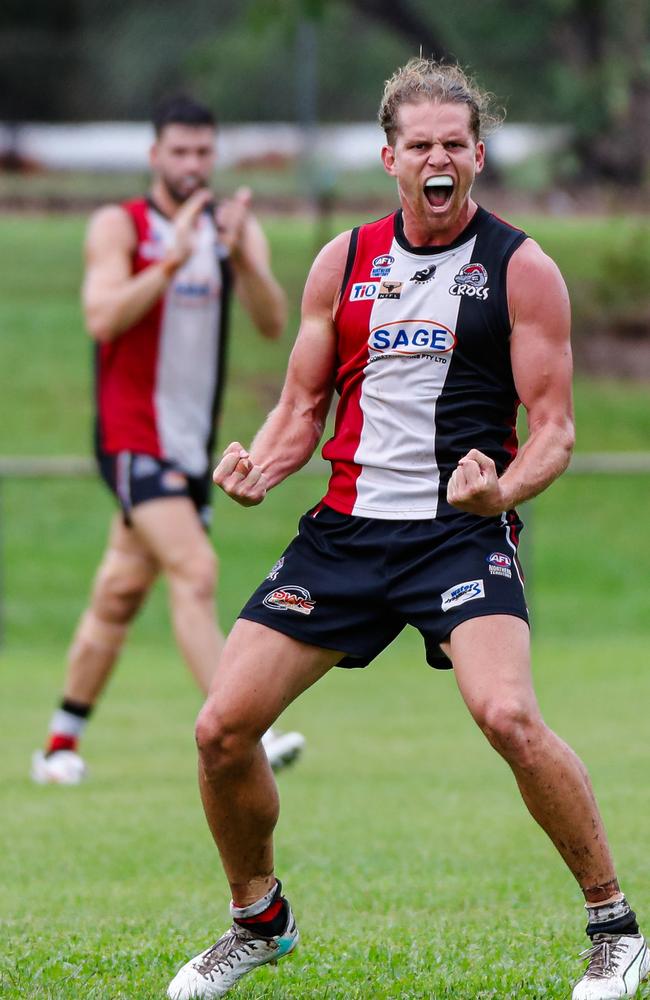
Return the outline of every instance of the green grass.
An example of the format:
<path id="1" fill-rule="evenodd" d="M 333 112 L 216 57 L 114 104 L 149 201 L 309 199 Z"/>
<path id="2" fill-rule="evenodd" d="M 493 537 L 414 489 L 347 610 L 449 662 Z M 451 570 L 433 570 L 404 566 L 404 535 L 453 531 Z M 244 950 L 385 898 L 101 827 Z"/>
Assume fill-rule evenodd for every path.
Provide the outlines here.
<path id="1" fill-rule="evenodd" d="M 278 869 L 293 900 L 304 938 L 300 951 L 276 970 L 263 970 L 238 988 L 237 996 L 256 1000 L 316 998 L 565 998 L 579 967 L 574 954 L 583 944 L 580 893 L 524 810 L 508 771 L 469 721 L 449 673 L 434 673 L 424 665 L 417 637 L 405 636 L 367 672 L 333 672 L 287 712 L 285 722 L 306 732 L 310 746 L 300 767 L 280 777 L 283 809 L 278 835 Z M 228 894 L 198 803 L 191 729 L 198 699 L 168 643 L 140 641 L 129 651 L 84 745 L 93 779 L 78 789 L 36 788 L 25 780 L 28 759 L 41 734 L 55 683 L 54 649 L 19 650 L 5 656 L 4 677 L 3 828 L 0 996 L 12 998 L 161 998 L 173 970 L 225 927 Z M 628 892 L 642 915 L 650 909 L 650 893 L 643 850 L 647 832 L 648 795 L 638 777 L 647 762 L 645 742 L 623 734 L 644 733 L 650 685 L 644 641 L 610 639 L 536 643 L 536 669 L 540 698 L 548 719 L 588 759 Z M 625 661 L 624 678 L 611 664 Z"/>
<path id="2" fill-rule="evenodd" d="M 580 967 L 574 955 L 584 945 L 581 895 L 522 805 L 509 773 L 468 718 L 451 677 L 426 668 L 418 635 L 408 631 L 367 671 L 334 672 L 288 710 L 283 724 L 305 731 L 309 747 L 302 765 L 280 778 L 283 808 L 278 835 L 278 869 L 295 906 L 304 939 L 298 953 L 275 970 L 263 969 L 235 992 L 243 1000 L 397 1000 L 423 998 L 464 1000 L 567 999 Z M 1 483 L 5 634 L 0 667 L 1 794 L 0 909 L 0 997 L 7 1000 L 148 1000 L 161 997 L 174 970 L 225 928 L 228 892 L 199 806 L 191 725 L 200 701 L 172 643 L 163 587 L 158 587 L 137 623 L 121 664 L 83 744 L 93 780 L 78 789 L 36 788 L 26 778 L 30 753 L 40 744 L 61 684 L 66 647 L 101 552 L 112 502 L 96 480 L 16 479 Z M 643 851 L 648 825 L 646 707 L 649 702 L 647 583 L 650 549 L 647 476 L 564 478 L 524 512 L 533 615 L 536 683 L 547 720 L 576 747 L 590 767 L 626 889 L 644 922 L 650 912 L 648 865 Z M 82 220 L 75 218 L 6 218 L 0 226 L 0 314 L 4 420 L 0 422 L 0 454 L 85 454 L 89 449 L 88 347 L 77 310 Z M 213 537 L 221 558 L 220 615 L 225 628 L 292 536 L 299 514 L 323 494 L 323 477 L 302 475 L 281 487 L 258 509 L 244 510 L 218 496 Z M 578 448 L 644 450 L 650 446 L 650 416 L 645 385 L 577 380 Z M 291 336 L 280 345 L 260 345 L 245 322 L 238 321 L 221 439 L 250 438 L 279 389 Z M 314 249 L 314 229 L 304 220 L 266 219 L 280 276 L 290 292 L 295 325 L 298 296 Z M 558 256 L 587 268 L 578 248 L 606 233 L 601 222 L 585 230 L 569 220 L 546 228 Z"/>

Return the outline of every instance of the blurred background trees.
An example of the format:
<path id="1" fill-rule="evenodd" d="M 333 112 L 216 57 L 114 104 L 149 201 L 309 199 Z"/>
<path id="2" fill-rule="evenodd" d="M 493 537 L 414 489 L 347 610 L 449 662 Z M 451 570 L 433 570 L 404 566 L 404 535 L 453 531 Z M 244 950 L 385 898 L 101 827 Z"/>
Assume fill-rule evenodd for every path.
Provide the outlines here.
<path id="1" fill-rule="evenodd" d="M 568 124 L 572 136 L 571 153 L 554 164 L 557 177 L 631 185 L 647 184 L 650 160 L 650 4 L 645 0 L 466 0 L 433 5 L 427 0 L 189 0 L 172 0 L 88 0 L 5 0 L 0 13 L 0 119 L 8 122 L 146 119 L 155 100 L 171 90 L 186 86 L 216 105 L 222 121 L 292 121 L 299 117 L 301 24 L 311 24 L 316 42 L 317 115 L 320 121 L 372 120 L 383 81 L 390 70 L 417 52 L 460 61 L 505 103 L 510 121 Z"/>

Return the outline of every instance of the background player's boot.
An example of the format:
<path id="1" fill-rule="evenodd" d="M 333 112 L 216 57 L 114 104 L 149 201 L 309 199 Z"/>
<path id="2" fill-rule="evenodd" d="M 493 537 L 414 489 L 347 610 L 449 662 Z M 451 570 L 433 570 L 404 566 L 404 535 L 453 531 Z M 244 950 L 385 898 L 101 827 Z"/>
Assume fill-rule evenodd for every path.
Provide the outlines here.
<path id="1" fill-rule="evenodd" d="M 197 1000 L 204 997 L 208 1000 L 224 996 L 242 976 L 262 965 L 276 961 L 291 952 L 298 942 L 299 936 L 294 917 L 288 905 L 288 917 L 286 927 L 282 933 L 273 937 L 261 937 L 236 923 L 211 947 L 191 960 L 179 970 L 168 988 L 167 996 L 172 1000 Z"/>
<path id="2" fill-rule="evenodd" d="M 58 750 L 48 754 L 41 750 L 36 750 L 32 756 L 31 769 L 31 779 L 38 784 L 49 784 L 78 785 L 86 778 L 88 772 L 85 763 L 79 754 L 71 750 Z"/>
<path id="3" fill-rule="evenodd" d="M 305 739 L 303 735 L 297 732 L 290 732 L 284 733 L 270 728 L 261 739 L 272 769 L 277 771 L 295 762 L 301 754 L 305 744 Z"/>
<path id="4" fill-rule="evenodd" d="M 623 935 L 595 934 L 591 947 L 582 953 L 581 957 L 587 959 L 588 963 L 585 973 L 573 989 L 572 1000 L 615 1000 L 634 996 L 641 981 L 645 979 L 650 971 L 650 954 L 645 940 L 642 934 Z"/>

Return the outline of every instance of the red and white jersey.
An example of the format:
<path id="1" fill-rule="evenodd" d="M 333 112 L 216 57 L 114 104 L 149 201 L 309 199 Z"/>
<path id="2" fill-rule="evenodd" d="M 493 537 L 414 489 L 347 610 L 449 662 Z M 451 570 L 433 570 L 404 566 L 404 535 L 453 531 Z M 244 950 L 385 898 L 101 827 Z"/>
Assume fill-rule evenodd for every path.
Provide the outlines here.
<path id="1" fill-rule="evenodd" d="M 191 476 L 201 476 L 208 468 L 222 383 L 225 358 L 225 329 L 229 287 L 226 249 L 219 242 L 213 215 L 207 211 L 198 218 L 196 249 L 174 276 L 165 294 L 140 321 L 110 342 L 96 346 L 97 448 L 108 455 L 127 450 L 173 461 Z M 163 258 L 173 239 L 173 223 L 145 198 L 123 204 L 132 220 L 138 237 L 133 262 L 134 275 Z"/>
<path id="2" fill-rule="evenodd" d="M 338 342 L 336 389 L 340 395 L 333 437 L 325 444 L 322 456 L 332 462 L 332 474 L 324 503 L 343 513 L 382 519 L 426 519 L 457 514 L 446 500 L 446 486 L 457 461 L 473 447 L 493 458 L 500 474 L 518 449 L 515 428 L 518 401 L 510 361 L 510 327 L 506 290 L 506 268 L 511 255 L 527 236 L 479 207 L 465 230 L 448 246 L 412 247 L 405 238 L 401 211 L 352 232 L 340 303 L 335 319 Z"/>

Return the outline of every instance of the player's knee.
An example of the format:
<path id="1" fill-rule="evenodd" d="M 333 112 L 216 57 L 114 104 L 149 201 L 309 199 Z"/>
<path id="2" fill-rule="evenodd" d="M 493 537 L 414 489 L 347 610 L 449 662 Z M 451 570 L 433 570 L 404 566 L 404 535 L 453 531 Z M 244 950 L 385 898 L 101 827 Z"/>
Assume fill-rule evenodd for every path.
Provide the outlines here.
<path id="1" fill-rule="evenodd" d="M 492 746 L 507 760 L 520 766 L 532 765 L 537 754 L 544 725 L 536 708 L 524 701 L 514 698 L 509 699 L 496 699 L 483 705 L 476 717 L 479 725 Z"/>
<path id="2" fill-rule="evenodd" d="M 209 777 L 228 771 L 234 771 L 246 765 L 258 742 L 234 716 L 230 717 L 216 708 L 212 702 L 208 701 L 198 716 L 195 729 L 195 735 L 201 766 Z"/>
<path id="3" fill-rule="evenodd" d="M 217 577 L 217 559 L 212 550 L 208 549 L 193 555 L 184 561 L 169 567 L 169 575 L 171 584 L 176 590 L 181 589 L 184 593 L 189 594 L 193 601 L 206 602 L 212 602 L 215 593 Z"/>
<path id="4" fill-rule="evenodd" d="M 151 577 L 128 562 L 121 564 L 116 561 L 101 568 L 96 581 L 92 603 L 96 614 L 105 621 L 121 624 L 126 624 L 131 621 L 139 609 L 150 587 Z"/>

